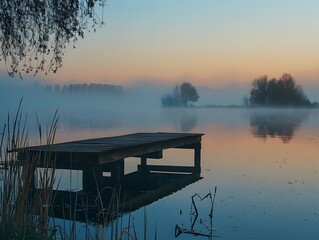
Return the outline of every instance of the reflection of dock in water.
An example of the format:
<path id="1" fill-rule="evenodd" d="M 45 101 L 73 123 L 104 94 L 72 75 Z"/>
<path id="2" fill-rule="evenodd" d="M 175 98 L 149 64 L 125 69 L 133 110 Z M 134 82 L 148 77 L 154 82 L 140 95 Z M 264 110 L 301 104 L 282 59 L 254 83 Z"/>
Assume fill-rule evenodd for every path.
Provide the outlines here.
<path id="1" fill-rule="evenodd" d="M 136 209 L 152 203 L 164 197 L 172 194 L 193 183 L 201 179 L 200 174 L 188 174 L 160 173 L 138 174 L 133 173 L 128 179 L 127 183 L 123 186 L 126 192 L 126 198 L 128 198 L 127 205 L 123 207 L 126 210 L 134 210 Z"/>
<path id="2" fill-rule="evenodd" d="M 104 214 L 110 207 L 114 207 L 114 193 L 119 199 L 115 205 L 120 212 L 128 212 L 149 204 L 173 193 L 200 179 L 201 138 L 203 134 L 183 133 L 137 133 L 123 136 L 92 139 L 56 144 L 31 147 L 17 150 L 19 161 L 27 161 L 36 160 L 36 166 L 41 167 L 45 166 L 49 157 L 52 161 L 52 168 L 61 169 L 82 170 L 83 174 L 82 181 L 83 189 L 76 192 L 69 191 L 53 190 L 53 204 L 52 208 L 54 216 L 67 219 L 80 220 L 88 220 L 97 221 L 101 220 L 99 215 Z M 171 148 L 194 149 L 194 162 L 193 166 L 148 165 L 147 158 L 159 159 L 163 157 L 163 150 Z M 136 172 L 125 174 L 124 169 L 125 161 L 130 157 L 141 158 Z"/>
<path id="3" fill-rule="evenodd" d="M 54 216 L 60 218 L 69 219 L 73 220 L 76 212 L 76 220 L 85 222 L 88 220 L 97 222 L 104 221 L 107 214 L 111 215 L 112 209 L 118 209 L 117 214 L 121 213 L 130 212 L 150 204 L 160 199 L 170 195 L 195 182 L 202 178 L 197 174 L 187 174 L 165 173 L 143 173 L 138 171 L 127 175 L 123 179 L 121 185 L 111 186 L 105 185 L 105 188 L 100 191 L 98 198 L 96 193 L 82 190 L 77 192 L 62 191 L 58 190 L 53 191 L 53 195 L 55 199 L 53 207 Z M 112 202 L 115 193 L 118 200 Z"/>

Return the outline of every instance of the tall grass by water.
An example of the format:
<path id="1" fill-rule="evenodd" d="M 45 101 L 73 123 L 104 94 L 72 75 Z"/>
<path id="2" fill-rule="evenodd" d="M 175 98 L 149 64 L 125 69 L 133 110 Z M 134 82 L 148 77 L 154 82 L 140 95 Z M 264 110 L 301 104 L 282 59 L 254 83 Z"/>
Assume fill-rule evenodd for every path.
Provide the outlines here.
<path id="1" fill-rule="evenodd" d="M 55 160 L 51 155 L 52 151 L 40 152 L 31 155 L 26 148 L 29 146 L 28 137 L 28 115 L 23 113 L 21 108 L 22 100 L 21 100 L 14 118 L 8 114 L 6 123 L 4 125 L 0 134 L 0 200 L 0 239 L 79 239 L 104 239 L 108 236 L 111 237 L 107 239 L 140 239 L 137 235 L 136 227 L 130 213 L 127 226 L 123 223 L 119 209 L 121 198 L 117 191 L 114 190 L 111 200 L 107 206 L 103 206 L 103 202 L 100 194 L 102 190 L 98 190 L 97 198 L 97 204 L 101 210 L 99 214 L 102 216 L 101 224 L 96 225 L 93 232 L 90 231 L 91 222 L 88 218 L 85 224 L 86 226 L 85 236 L 77 236 L 76 225 L 76 216 L 69 221 L 59 225 L 54 217 L 53 207 L 55 198 L 53 189 L 55 184 L 58 185 L 59 181 L 55 175 Z M 57 130 L 58 122 L 57 110 L 54 115 L 50 126 L 47 130 L 45 136 L 43 136 L 43 128 L 36 117 L 40 144 L 45 144 L 50 148 L 53 144 Z M 145 210 L 144 215 L 144 230 L 141 239 L 146 239 L 147 219 L 147 215 Z M 37 164 L 41 157 L 43 163 L 39 169 Z M 67 232 L 66 224 L 70 225 Z M 153 237 L 156 239 L 156 229 Z M 76 212 L 76 204 L 73 211 Z M 85 212 L 88 209 L 81 209 Z M 66 203 L 70 205 L 75 203 Z"/>
<path id="2" fill-rule="evenodd" d="M 37 171 L 36 166 L 37 156 L 33 155 L 24 160 L 18 161 L 17 151 L 15 150 L 24 148 L 28 146 L 28 130 L 27 125 L 28 115 L 23 115 L 21 108 L 21 100 L 15 116 L 12 120 L 8 113 L 6 125 L 5 123 L 1 132 L 0 153 L 1 173 L 0 190 L 0 239 L 51 239 L 55 234 L 57 229 L 49 226 L 49 212 L 52 199 L 52 192 L 54 181 L 54 172 L 53 163 L 49 155 L 44 157 L 45 162 L 42 171 Z M 56 112 L 46 136 L 46 144 L 52 145 L 56 133 L 58 118 Z M 42 129 L 40 124 L 38 123 L 40 143 L 42 140 Z M 35 191 L 36 184 L 38 183 L 39 191 Z"/>

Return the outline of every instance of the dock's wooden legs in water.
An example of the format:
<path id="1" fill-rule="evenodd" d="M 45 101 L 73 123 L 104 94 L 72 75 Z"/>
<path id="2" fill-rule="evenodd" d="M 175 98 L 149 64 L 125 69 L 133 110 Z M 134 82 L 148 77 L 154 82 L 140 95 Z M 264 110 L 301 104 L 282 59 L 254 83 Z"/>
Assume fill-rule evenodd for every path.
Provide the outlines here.
<path id="1" fill-rule="evenodd" d="M 201 143 L 197 143 L 194 148 L 194 167 L 195 173 L 200 173 L 201 171 Z"/>

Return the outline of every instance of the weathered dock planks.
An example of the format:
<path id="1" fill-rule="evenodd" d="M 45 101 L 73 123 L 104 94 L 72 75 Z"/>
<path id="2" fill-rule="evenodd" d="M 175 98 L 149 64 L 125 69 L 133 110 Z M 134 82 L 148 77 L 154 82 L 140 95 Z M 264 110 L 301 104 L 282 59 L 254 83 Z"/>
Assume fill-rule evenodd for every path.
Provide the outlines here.
<path id="1" fill-rule="evenodd" d="M 119 191 L 119 196 L 125 194 L 126 198 L 120 207 L 124 211 L 130 211 L 154 202 L 161 198 L 171 194 L 201 179 L 201 142 L 203 134 L 199 133 L 137 133 L 126 135 L 82 140 L 48 145 L 36 146 L 12 150 L 18 153 L 18 162 L 24 166 L 28 166 L 30 161 L 37 167 L 46 167 L 58 169 L 75 169 L 82 170 L 82 190 L 76 192 L 68 191 L 54 190 L 55 201 L 53 207 L 55 216 L 64 217 L 65 202 L 69 202 L 70 212 L 75 213 L 77 208 L 84 203 L 88 204 L 93 207 L 89 209 L 89 215 L 92 220 L 98 222 L 101 214 L 101 210 L 96 204 L 96 197 L 98 193 L 104 206 L 109 206 L 109 202 L 114 190 Z M 153 158 L 160 159 L 163 155 L 163 151 L 170 148 L 194 149 L 194 166 L 147 165 L 147 158 Z M 125 174 L 124 168 L 125 162 L 129 157 L 136 157 L 140 158 L 140 164 L 137 165 L 137 171 L 131 173 Z M 42 190 L 37 188 L 35 182 L 32 185 L 37 192 Z M 87 215 L 79 216 L 79 220 L 83 219 L 87 219 Z M 104 189 L 113 189 L 110 193 Z M 111 173 L 104 176 L 105 172 Z M 111 186 L 111 188 L 106 188 L 106 186 Z M 78 206 L 74 210 L 73 206 Z"/>
<path id="2" fill-rule="evenodd" d="M 136 133 L 120 136 L 99 138 L 82 140 L 48 145 L 35 146 L 14 150 L 18 152 L 18 160 L 23 164 L 27 164 L 31 162 L 37 167 L 51 167 L 57 169 L 63 169 L 82 170 L 83 174 L 82 181 L 84 190 L 93 189 L 96 184 L 100 187 L 104 185 L 106 179 L 103 175 L 104 171 L 111 173 L 111 182 L 120 184 L 125 174 L 125 160 L 130 157 L 136 157 L 140 158 L 140 165 L 138 165 L 138 170 L 145 173 L 150 172 L 162 172 L 191 173 L 200 174 L 201 170 L 201 141 L 203 134 L 199 133 Z M 161 166 L 147 165 L 147 159 L 152 158 L 161 159 L 163 150 L 171 148 L 182 148 L 194 150 L 194 166 Z"/>
<path id="3" fill-rule="evenodd" d="M 70 161 L 72 161 L 72 169 L 81 169 L 86 166 L 97 165 L 101 165 L 121 160 L 130 157 L 161 158 L 163 150 L 170 148 L 188 148 L 195 149 L 196 154 L 200 154 L 201 140 L 203 134 L 197 133 L 136 133 L 120 136 L 99 138 L 82 140 L 55 144 L 48 146 L 49 145 L 36 146 L 20 149 L 18 149 L 18 157 L 20 160 L 28 158 L 31 154 L 37 154 L 41 153 L 42 156 L 49 152 L 56 162 L 56 168 L 70 168 Z M 39 156 L 38 163 L 41 167 L 43 157 Z"/>

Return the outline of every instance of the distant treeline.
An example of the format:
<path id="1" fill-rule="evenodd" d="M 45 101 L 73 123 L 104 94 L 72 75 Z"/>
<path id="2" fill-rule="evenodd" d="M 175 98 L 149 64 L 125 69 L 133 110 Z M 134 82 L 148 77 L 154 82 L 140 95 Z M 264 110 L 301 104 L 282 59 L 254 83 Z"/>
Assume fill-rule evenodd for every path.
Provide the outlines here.
<path id="1" fill-rule="evenodd" d="M 317 107 L 319 103 L 311 103 L 310 101 L 303 91 L 302 87 L 299 85 L 297 85 L 293 77 L 289 74 L 285 73 L 278 79 L 274 78 L 269 80 L 267 75 L 262 76 L 254 80 L 252 84 L 252 88 L 250 91 L 250 95 L 249 99 L 244 99 L 244 105 L 257 106 L 283 107 Z"/>
<path id="2" fill-rule="evenodd" d="M 92 84 L 83 83 L 85 84 L 80 84 L 52 85 L 47 85 L 46 88 L 47 91 L 57 93 L 78 94 L 90 94 L 109 95 L 122 94 L 123 92 L 123 87 L 119 85 L 102 84 L 90 83 Z"/>

